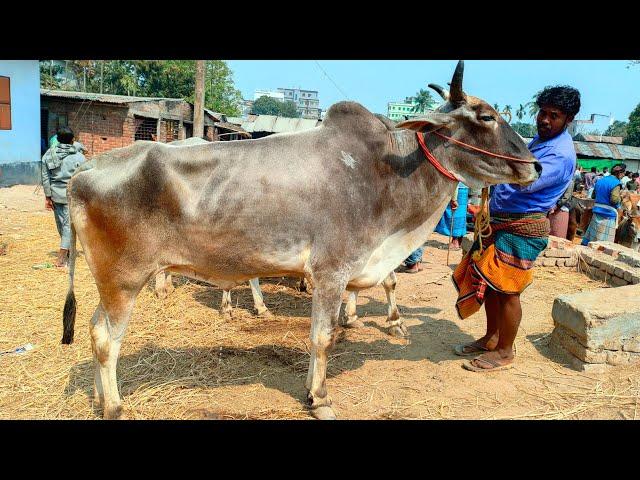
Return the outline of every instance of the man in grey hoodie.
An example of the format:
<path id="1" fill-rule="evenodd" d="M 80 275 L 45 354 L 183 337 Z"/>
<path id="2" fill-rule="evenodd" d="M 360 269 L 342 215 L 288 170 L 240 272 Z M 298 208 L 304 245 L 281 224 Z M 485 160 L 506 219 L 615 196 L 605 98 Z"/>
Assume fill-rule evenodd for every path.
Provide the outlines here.
<path id="1" fill-rule="evenodd" d="M 47 150 L 42 159 L 41 165 L 42 185 L 46 197 L 45 204 L 46 208 L 54 211 L 57 228 L 61 238 L 61 242 L 56 267 L 63 267 L 67 265 L 71 237 L 69 214 L 66 192 L 68 181 L 79 166 L 86 161 L 79 144 L 74 143 L 74 132 L 68 127 L 61 127 L 57 132 L 58 143 Z"/>

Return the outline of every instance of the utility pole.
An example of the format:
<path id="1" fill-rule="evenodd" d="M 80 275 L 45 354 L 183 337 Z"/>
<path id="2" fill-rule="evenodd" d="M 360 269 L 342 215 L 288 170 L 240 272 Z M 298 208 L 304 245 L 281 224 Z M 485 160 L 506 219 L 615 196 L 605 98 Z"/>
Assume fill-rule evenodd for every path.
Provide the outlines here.
<path id="1" fill-rule="evenodd" d="M 104 69 L 104 60 L 101 60 L 101 67 L 100 86 L 100 92 L 102 95 L 103 91 L 103 87 Z"/>
<path id="2" fill-rule="evenodd" d="M 203 138 L 204 136 L 204 95 L 205 73 L 205 61 L 201 60 L 196 60 L 196 67 L 195 90 L 194 113 L 193 136 Z"/>

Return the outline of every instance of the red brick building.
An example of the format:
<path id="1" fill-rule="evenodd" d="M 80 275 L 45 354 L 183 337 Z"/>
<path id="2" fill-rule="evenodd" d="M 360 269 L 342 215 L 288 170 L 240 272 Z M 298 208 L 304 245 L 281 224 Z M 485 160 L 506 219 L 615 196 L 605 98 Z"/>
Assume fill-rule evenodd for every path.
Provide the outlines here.
<path id="1" fill-rule="evenodd" d="M 193 105 L 181 99 L 124 96 L 116 95 L 41 89 L 41 135 L 47 142 L 60 126 L 68 126 L 75 132 L 76 140 L 84 144 L 88 151 L 88 157 L 131 144 L 137 140 L 157 140 L 161 142 L 167 142 L 193 137 Z M 240 127 L 227 123 L 225 115 L 205 109 L 205 138 L 211 141 L 250 138 L 249 134 Z"/>

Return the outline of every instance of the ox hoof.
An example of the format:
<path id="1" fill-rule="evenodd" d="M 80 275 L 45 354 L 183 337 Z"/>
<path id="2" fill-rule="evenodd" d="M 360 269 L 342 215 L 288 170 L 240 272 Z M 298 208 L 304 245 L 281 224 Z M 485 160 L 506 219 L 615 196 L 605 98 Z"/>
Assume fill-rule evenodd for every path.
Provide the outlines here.
<path id="1" fill-rule="evenodd" d="M 390 335 L 394 337 L 403 338 L 407 336 L 408 335 L 408 331 L 404 324 L 397 324 L 399 325 L 394 325 L 390 326 L 388 331 Z"/>
<path id="2" fill-rule="evenodd" d="M 364 323 L 358 319 L 357 315 L 351 319 L 347 319 L 343 326 L 346 328 L 362 328 L 364 327 Z"/>
<path id="3" fill-rule="evenodd" d="M 257 309 L 257 315 L 258 317 L 267 318 L 272 318 L 274 315 L 269 311 L 267 307 L 262 307 Z"/>
<path id="4" fill-rule="evenodd" d="M 120 406 L 113 408 L 107 408 L 104 410 L 103 417 L 106 420 L 127 420 L 128 418 L 122 406 Z"/>
<path id="5" fill-rule="evenodd" d="M 331 407 L 327 406 L 322 406 L 312 409 L 311 413 L 312 413 L 313 417 L 319 420 L 336 420 L 336 416 Z"/>

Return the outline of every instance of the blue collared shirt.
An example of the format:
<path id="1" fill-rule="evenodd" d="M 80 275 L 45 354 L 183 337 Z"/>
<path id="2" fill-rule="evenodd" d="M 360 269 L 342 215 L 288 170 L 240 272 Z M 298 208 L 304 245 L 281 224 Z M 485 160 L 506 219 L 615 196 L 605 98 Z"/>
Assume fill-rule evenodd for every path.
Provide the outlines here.
<path id="1" fill-rule="evenodd" d="M 531 152 L 538 160 L 542 167 L 541 177 L 532 184 L 525 187 L 515 184 L 500 184 L 495 186 L 490 200 L 490 211 L 497 213 L 530 213 L 539 212 L 546 213 L 554 207 L 573 179 L 576 166 L 576 154 L 572 138 L 565 129 L 563 132 L 555 137 L 545 141 L 539 141 L 539 135 L 535 136 L 528 147 Z"/>

